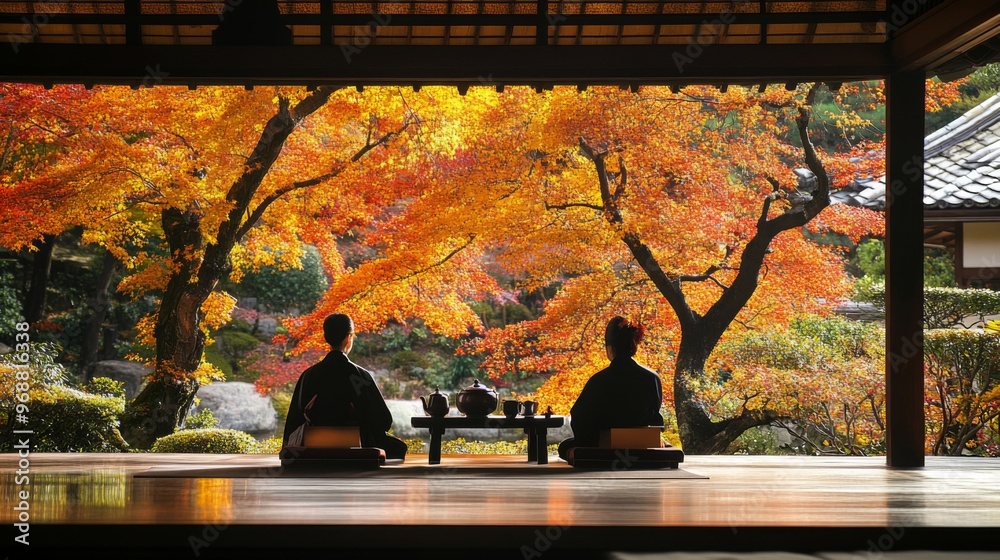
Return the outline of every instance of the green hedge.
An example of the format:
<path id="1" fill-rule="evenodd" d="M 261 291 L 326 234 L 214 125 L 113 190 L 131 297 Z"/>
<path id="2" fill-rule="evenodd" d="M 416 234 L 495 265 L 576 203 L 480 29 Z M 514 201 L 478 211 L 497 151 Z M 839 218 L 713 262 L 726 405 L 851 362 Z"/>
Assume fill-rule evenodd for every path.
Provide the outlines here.
<path id="1" fill-rule="evenodd" d="M 152 452 L 167 453 L 206 453 L 229 454 L 251 454 L 257 452 L 257 441 L 250 435 L 244 432 L 228 429 L 209 428 L 207 429 L 197 429 L 181 430 L 156 440 L 151 449 Z"/>
<path id="2" fill-rule="evenodd" d="M 974 289 L 929 287 L 924 289 L 924 326 L 928 329 L 947 328 L 961 324 L 963 320 L 970 317 L 982 321 L 984 316 L 1000 314 L 1000 292 L 987 289 Z M 885 285 L 874 285 L 858 298 L 875 305 L 884 311 L 885 297 Z"/>
<path id="3" fill-rule="evenodd" d="M 124 410 L 125 401 L 122 396 L 97 395 L 64 386 L 48 386 L 42 385 L 29 391 L 29 420 L 27 428 L 33 430 L 31 441 L 35 452 L 110 452 L 126 450 L 128 446 L 119 433 L 119 417 Z M 0 445 L 1 451 L 11 451 L 13 437 L 8 437 Z M 8 429 L 14 427 L 8 421 Z"/>

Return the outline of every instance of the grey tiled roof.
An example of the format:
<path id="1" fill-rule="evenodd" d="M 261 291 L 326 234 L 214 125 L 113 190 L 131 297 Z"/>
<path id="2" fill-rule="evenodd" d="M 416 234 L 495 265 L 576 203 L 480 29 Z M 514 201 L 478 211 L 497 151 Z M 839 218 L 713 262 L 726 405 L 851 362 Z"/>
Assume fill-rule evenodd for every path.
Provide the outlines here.
<path id="1" fill-rule="evenodd" d="M 923 200 L 925 209 L 943 209 L 1000 208 L 1000 94 L 997 94 L 942 128 L 927 136 L 924 142 L 925 155 L 924 196 Z M 831 193 L 831 202 L 884 210 L 885 202 L 885 176 L 875 179 L 859 179 L 851 186 Z M 799 172 L 801 189 L 803 174 Z"/>

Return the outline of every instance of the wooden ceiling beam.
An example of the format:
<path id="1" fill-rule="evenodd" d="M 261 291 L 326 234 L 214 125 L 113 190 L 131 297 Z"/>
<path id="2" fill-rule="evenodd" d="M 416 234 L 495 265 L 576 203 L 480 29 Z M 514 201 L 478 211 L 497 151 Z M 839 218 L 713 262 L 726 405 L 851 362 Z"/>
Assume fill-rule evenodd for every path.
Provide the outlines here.
<path id="1" fill-rule="evenodd" d="M 925 208 L 924 213 L 924 219 L 925 223 L 941 222 L 978 222 L 980 221 L 991 222 L 1000 220 L 1000 208 L 966 208 L 932 209 Z"/>
<path id="2" fill-rule="evenodd" d="M 216 27 L 219 23 L 219 16 L 207 14 L 114 14 L 55 13 L 47 15 L 47 22 L 59 24 L 107 24 L 128 26 L 131 32 L 138 33 L 140 26 L 198 25 Z M 392 14 L 388 25 L 393 26 L 477 26 L 513 25 L 524 26 L 542 25 L 538 14 L 519 14 L 514 12 L 516 2 L 511 2 L 508 14 L 470 14 L 460 13 L 418 14 L 412 13 Z M 696 13 L 684 14 L 658 13 L 649 14 L 633 13 L 599 14 L 582 12 L 578 14 L 565 14 L 559 19 L 561 24 L 610 26 L 625 25 L 696 25 L 704 22 L 705 15 Z M 807 13 L 737 13 L 732 15 L 734 24 L 787 23 L 791 24 L 808 23 L 860 23 L 884 21 L 883 12 L 861 12 Z M 280 22 L 285 25 L 319 26 L 331 21 L 333 25 L 368 25 L 373 21 L 372 12 L 360 12 L 349 14 L 284 14 Z M 0 13 L 0 23 L 22 25 L 25 13 Z M 548 25 L 547 12 L 542 12 L 542 20 Z"/>
<path id="3" fill-rule="evenodd" d="M 898 70 L 933 69 L 1000 33 L 1000 0 L 944 0 L 926 13 L 914 19 L 905 10 L 906 3 L 898 3 L 891 7 L 887 16 L 889 30 L 896 30 L 890 41 L 890 50 L 893 66 Z"/>
<path id="4" fill-rule="evenodd" d="M 269 46 L 67 45 L 38 43 L 21 45 L 18 52 L 0 48 L 0 80 L 39 83 L 101 83 L 126 85 L 155 78 L 154 85 L 175 83 L 180 85 L 311 84 L 335 83 L 348 85 L 479 84 L 480 76 L 492 74 L 494 80 L 510 85 L 601 83 L 671 84 L 726 80 L 735 83 L 779 83 L 824 80 L 842 82 L 884 77 L 889 68 L 886 49 L 880 44 L 744 45 L 710 45 L 695 59 L 685 58 L 684 45 L 564 46 L 371 46 L 347 60 L 338 46 Z"/>

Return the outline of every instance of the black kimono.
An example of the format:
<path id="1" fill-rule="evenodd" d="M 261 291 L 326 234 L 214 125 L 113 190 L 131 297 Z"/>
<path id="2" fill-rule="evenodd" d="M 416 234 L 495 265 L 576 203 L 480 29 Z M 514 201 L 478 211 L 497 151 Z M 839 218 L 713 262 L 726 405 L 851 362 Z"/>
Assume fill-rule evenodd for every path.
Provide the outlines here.
<path id="1" fill-rule="evenodd" d="M 564 458 L 570 447 L 596 447 L 599 443 L 599 432 L 603 429 L 625 427 L 663 426 L 663 418 L 660 411 L 662 403 L 662 390 L 660 378 L 655 372 L 639 364 L 630 357 L 615 357 L 608 367 L 594 374 L 588 381 L 570 411 L 572 429 L 574 437 L 560 443 L 559 454 Z"/>
<path id="2" fill-rule="evenodd" d="M 314 396 L 316 397 L 307 414 L 313 426 L 347 426 L 356 425 L 360 427 L 362 446 L 383 448 L 387 458 L 404 458 L 406 451 L 406 443 L 385 433 L 392 427 L 392 416 L 370 372 L 351 361 L 346 354 L 336 349 L 328 353 L 323 360 L 304 371 L 296 383 L 284 428 L 283 443 L 287 443 L 290 434 L 306 421 L 303 410 Z"/>

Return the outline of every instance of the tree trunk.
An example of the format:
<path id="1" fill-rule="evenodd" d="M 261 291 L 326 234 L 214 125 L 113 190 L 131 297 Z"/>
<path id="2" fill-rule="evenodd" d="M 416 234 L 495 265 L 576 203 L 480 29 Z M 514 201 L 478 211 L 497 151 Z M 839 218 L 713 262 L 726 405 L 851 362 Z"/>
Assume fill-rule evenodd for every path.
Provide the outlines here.
<path id="1" fill-rule="evenodd" d="M 195 256 L 201 244 L 200 218 L 194 213 L 169 208 L 162 213 L 163 230 L 172 254 L 175 270 L 164 292 L 155 328 L 156 344 L 156 362 L 152 378 L 143 390 L 128 405 L 122 419 L 122 435 L 131 446 L 147 450 L 157 439 L 170 434 L 182 423 L 193 401 L 200 384 L 191 374 L 199 367 L 205 342 L 205 336 L 199 327 L 201 306 L 210 294 L 201 288 L 203 278 L 193 284 L 192 279 L 198 270 L 199 260 Z"/>
<path id="2" fill-rule="evenodd" d="M 93 293 L 92 297 L 88 299 L 88 304 L 91 314 L 88 320 L 84 336 L 81 354 L 80 370 L 85 372 L 93 363 L 97 361 L 107 312 L 110 308 L 109 291 L 114 274 L 118 266 L 118 259 L 108 251 L 106 251 L 102 260 L 102 269 Z"/>
<path id="3" fill-rule="evenodd" d="M 254 322 L 250 334 L 256 336 L 259 330 L 261 309 L 259 296 L 255 301 L 254 309 L 255 313 Z"/>
<path id="4" fill-rule="evenodd" d="M 288 136 L 304 118 L 321 107 L 339 87 L 322 85 L 292 108 L 287 98 L 280 98 L 278 112 L 268 120 L 251 155 L 246 160 L 242 175 L 235 180 L 226 195 L 226 201 L 232 205 L 226 218 L 213 233 L 214 241 L 202 249 L 201 216 L 198 209 L 167 208 L 160 214 L 164 235 L 171 252 L 172 273 L 162 298 L 155 328 L 156 350 L 154 373 L 143 391 L 127 405 L 121 420 L 123 438 L 133 447 L 148 449 L 157 439 L 170 434 L 183 422 L 201 384 L 193 373 L 200 367 L 205 344 L 205 336 L 201 329 L 201 308 L 219 282 L 231 269 L 230 255 L 234 247 L 259 220 L 270 204 L 288 192 L 317 185 L 336 176 L 339 170 L 282 187 L 253 206 L 255 194 L 280 153 Z M 355 160 L 392 137 L 391 132 L 374 143 L 367 143 L 355 156 Z"/>
<path id="5" fill-rule="evenodd" d="M 46 295 L 50 272 L 53 252 L 55 244 L 55 235 L 45 235 L 37 251 L 33 256 L 31 267 L 31 275 L 30 286 L 24 303 L 23 314 L 26 322 L 35 323 L 41 320 L 44 316 L 46 300 Z"/>
<path id="6" fill-rule="evenodd" d="M 712 421 L 710 414 L 698 397 L 695 382 L 702 379 L 707 359 L 718 339 L 711 335 L 706 336 L 701 328 L 690 328 L 682 334 L 682 341 L 678 352 L 673 385 L 675 411 L 682 448 L 686 454 L 695 455 L 722 454 L 744 432 L 752 427 L 766 425 L 782 417 L 776 413 L 768 410 L 744 410 L 737 416 L 720 421 Z"/>
<path id="7" fill-rule="evenodd" d="M 668 275 L 638 233 L 626 230 L 621 238 L 634 258 L 676 314 L 680 325 L 681 339 L 675 370 L 674 387 L 675 412 L 683 450 L 690 454 L 722 454 L 730 444 L 748 428 L 768 424 L 783 417 L 772 411 L 743 409 L 739 415 L 715 422 L 697 396 L 697 383 L 703 376 L 707 359 L 726 330 L 756 291 L 761 269 L 771 241 L 781 232 L 804 226 L 829 204 L 829 179 L 809 140 L 808 127 L 811 114 L 810 110 L 819 84 L 815 84 L 806 96 L 806 105 L 799 108 L 796 124 L 802 143 L 806 163 L 817 179 L 818 185 L 812 197 L 801 207 L 788 209 L 778 216 L 770 218 L 769 211 L 773 202 L 779 198 L 777 181 L 769 178 L 776 191 L 764 199 L 755 234 L 744 247 L 736 277 L 704 315 L 698 314 L 690 307 L 682 290 L 682 282 L 707 282 L 725 263 L 712 266 L 702 274 L 688 275 Z M 627 187 L 628 174 L 624 158 L 619 156 L 619 172 L 613 180 L 607 171 L 605 160 L 608 152 L 595 150 L 582 136 L 579 140 L 582 152 L 594 163 L 598 178 L 605 219 L 614 226 L 624 226 L 624 221 L 619 202 Z"/>

